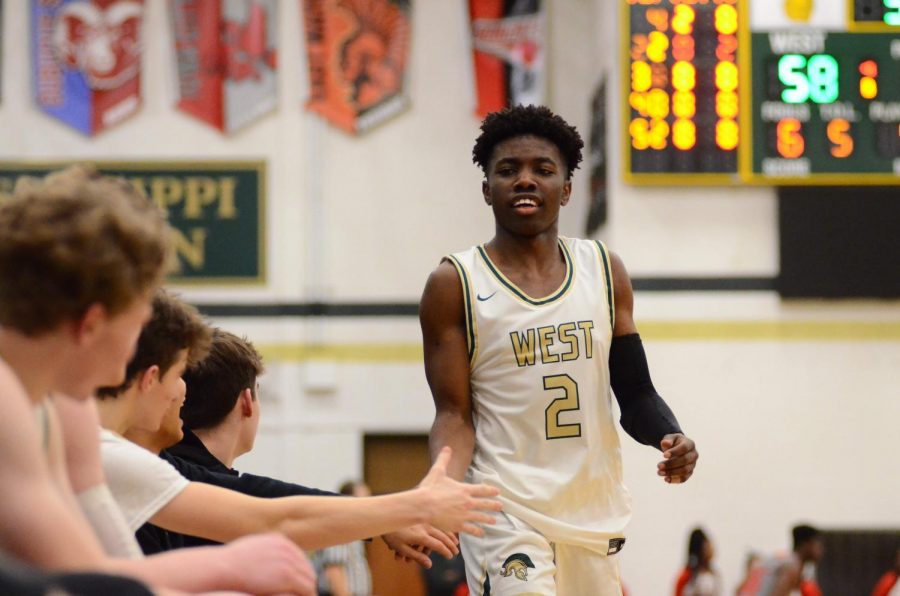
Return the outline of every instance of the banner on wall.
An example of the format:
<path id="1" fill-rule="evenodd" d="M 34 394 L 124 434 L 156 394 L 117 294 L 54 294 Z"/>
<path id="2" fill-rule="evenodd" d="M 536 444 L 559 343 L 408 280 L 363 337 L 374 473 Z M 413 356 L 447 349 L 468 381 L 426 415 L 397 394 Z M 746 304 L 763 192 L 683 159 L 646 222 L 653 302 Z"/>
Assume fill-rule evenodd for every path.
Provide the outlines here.
<path id="1" fill-rule="evenodd" d="M 607 119 L 606 80 L 604 76 L 595 89 L 591 102 L 591 126 L 589 138 L 589 150 L 587 164 L 589 171 L 590 197 L 588 214 L 586 222 L 586 235 L 590 237 L 607 221 L 608 207 L 608 195 L 607 172 L 608 157 L 606 148 L 607 140 Z"/>
<path id="2" fill-rule="evenodd" d="M 3 0 L 0 0 L 0 102 L 2 102 L 2 79 L 3 61 L 2 42 L 3 20 Z"/>
<path id="3" fill-rule="evenodd" d="M 491 112 L 513 105 L 543 104 L 545 100 L 544 64 L 545 60 L 545 20 L 542 0 L 469 0 L 469 7 L 474 54 L 475 82 L 477 96 L 476 113 L 482 118 Z"/>
<path id="4" fill-rule="evenodd" d="M 178 78 L 178 109 L 226 133 L 233 133 L 273 110 L 277 105 L 277 0 L 175 0 L 171 5 Z"/>
<path id="5" fill-rule="evenodd" d="M 351 133 L 361 133 L 383 122 L 404 109 L 409 103 L 404 91 L 410 39 L 410 0 L 303 0 L 310 87 L 307 109 L 320 115 L 333 124 Z"/>
<path id="6" fill-rule="evenodd" d="M 178 268 L 169 280 L 175 283 L 211 285 L 260 284 L 265 283 L 265 235 L 266 172 L 265 163 L 254 161 L 240 162 L 166 161 L 102 162 L 95 162 L 96 167 L 105 174 L 124 177 L 164 210 L 173 229 L 173 236 Z M 13 191 L 17 179 L 22 176 L 42 176 L 51 171 L 67 166 L 67 162 L 52 162 L 0 161 L 0 197 Z"/>
<path id="7" fill-rule="evenodd" d="M 32 26 L 32 51 L 34 98 L 41 110 L 85 134 L 92 136 L 120 122 L 137 111 L 141 103 L 140 83 L 141 31 L 143 0 L 31 0 Z"/>

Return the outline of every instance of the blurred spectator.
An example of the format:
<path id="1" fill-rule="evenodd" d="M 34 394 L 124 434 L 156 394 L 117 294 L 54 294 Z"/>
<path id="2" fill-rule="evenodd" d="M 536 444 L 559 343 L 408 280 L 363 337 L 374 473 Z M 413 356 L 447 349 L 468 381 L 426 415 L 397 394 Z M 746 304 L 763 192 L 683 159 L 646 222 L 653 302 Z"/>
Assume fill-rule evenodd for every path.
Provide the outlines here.
<path id="1" fill-rule="evenodd" d="M 895 552 L 895 559 L 893 564 L 893 568 L 883 575 L 879 580 L 872 592 L 872 596 L 900 596 L 900 546 Z"/>
<path id="2" fill-rule="evenodd" d="M 691 533 L 689 538 L 687 563 L 677 581 L 675 589 L 675 596 L 721 596 L 722 592 L 721 585 L 721 580 L 716 571 L 712 568 L 712 561 L 714 553 L 712 543 L 702 529 L 696 527 Z"/>
<path id="3" fill-rule="evenodd" d="M 313 561 L 318 577 L 318 588 L 320 596 L 370 596 L 372 592 L 371 576 L 363 541 L 356 542 L 325 548 L 315 553 Z M 340 487 L 339 494 L 357 497 L 369 497 L 372 493 L 367 485 L 359 481 L 347 481 Z"/>

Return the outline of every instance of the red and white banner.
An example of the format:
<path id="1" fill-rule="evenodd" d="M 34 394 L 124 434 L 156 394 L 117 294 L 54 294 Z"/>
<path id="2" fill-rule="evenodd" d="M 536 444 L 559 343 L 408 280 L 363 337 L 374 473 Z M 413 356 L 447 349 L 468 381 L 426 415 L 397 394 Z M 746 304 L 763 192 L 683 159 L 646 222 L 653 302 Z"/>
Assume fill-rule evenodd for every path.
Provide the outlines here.
<path id="1" fill-rule="evenodd" d="M 335 125 L 351 133 L 364 132 L 398 113 L 409 104 L 404 92 L 406 69 L 408 63 L 410 30 L 410 0 L 303 0 L 310 84 L 310 95 L 306 108 L 321 115 Z"/>
<path id="2" fill-rule="evenodd" d="M 34 100 L 43 111 L 88 135 L 93 135 L 117 123 L 136 112 L 140 106 L 141 30 L 143 11 L 143 0 L 31 0 Z"/>
<path id="3" fill-rule="evenodd" d="M 512 105 L 544 104 L 545 21 L 542 0 L 469 0 L 469 7 L 473 44 L 477 99 L 476 112 L 482 118 L 490 113 Z"/>
<path id="4" fill-rule="evenodd" d="M 232 133 L 273 110 L 277 104 L 277 51 L 276 46 L 277 0 L 172 0 L 172 19 L 177 60 L 179 96 L 177 104 L 179 109 L 227 133 Z"/>

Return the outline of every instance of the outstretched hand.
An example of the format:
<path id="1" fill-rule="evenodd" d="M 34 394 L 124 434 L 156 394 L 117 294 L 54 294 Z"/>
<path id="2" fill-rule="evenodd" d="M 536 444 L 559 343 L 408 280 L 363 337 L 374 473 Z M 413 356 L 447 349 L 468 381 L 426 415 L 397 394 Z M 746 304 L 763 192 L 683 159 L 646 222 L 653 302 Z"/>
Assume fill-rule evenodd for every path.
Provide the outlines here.
<path id="1" fill-rule="evenodd" d="M 494 498 L 499 494 L 499 489 L 483 484 L 474 485 L 456 481 L 447 475 L 447 469 L 452 453 L 450 447 L 444 447 L 441 451 L 428 473 L 419 485 L 419 490 L 424 491 L 431 525 L 448 532 L 463 532 L 477 536 L 483 536 L 483 531 L 477 524 L 495 524 L 494 518 L 486 512 L 493 512 L 502 510 L 502 504 Z"/>
<path id="2" fill-rule="evenodd" d="M 672 433 L 664 436 L 660 443 L 660 447 L 663 453 L 663 461 L 658 463 L 658 475 L 663 477 L 667 483 L 684 483 L 692 476 L 699 455 L 694 441 L 680 433 Z"/>
<path id="3" fill-rule="evenodd" d="M 427 524 L 419 524 L 397 531 L 382 535 L 382 539 L 394 553 L 396 559 L 405 562 L 413 561 L 428 570 L 432 565 L 429 553 L 436 552 L 449 559 L 459 553 L 457 537 L 453 534 L 445 532 Z"/>

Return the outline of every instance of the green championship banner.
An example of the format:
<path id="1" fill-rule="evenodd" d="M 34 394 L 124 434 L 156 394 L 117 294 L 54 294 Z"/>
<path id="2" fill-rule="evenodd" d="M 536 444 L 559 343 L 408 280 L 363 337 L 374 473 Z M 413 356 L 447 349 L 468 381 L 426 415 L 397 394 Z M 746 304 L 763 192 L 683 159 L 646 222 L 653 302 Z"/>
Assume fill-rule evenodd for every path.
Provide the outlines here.
<path id="1" fill-rule="evenodd" d="M 265 204 L 266 172 L 265 163 L 260 161 L 220 162 L 157 161 L 115 162 L 98 161 L 93 163 L 102 173 L 125 178 L 165 211 L 174 230 L 174 241 L 178 267 L 169 280 L 177 284 L 205 285 L 265 284 Z M 42 176 L 73 162 L 0 161 L 0 195 L 12 193 L 17 179 L 22 176 Z"/>

